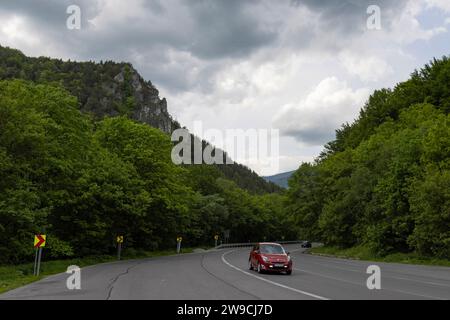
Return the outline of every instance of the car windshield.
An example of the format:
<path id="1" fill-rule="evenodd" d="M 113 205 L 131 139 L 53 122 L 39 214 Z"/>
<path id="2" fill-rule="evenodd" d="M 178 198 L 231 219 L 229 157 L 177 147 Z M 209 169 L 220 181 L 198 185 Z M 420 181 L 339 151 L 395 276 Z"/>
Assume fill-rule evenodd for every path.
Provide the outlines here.
<path id="1" fill-rule="evenodd" d="M 285 252 L 282 246 L 278 245 L 261 245 L 260 250 L 261 253 L 266 254 L 285 254 Z"/>

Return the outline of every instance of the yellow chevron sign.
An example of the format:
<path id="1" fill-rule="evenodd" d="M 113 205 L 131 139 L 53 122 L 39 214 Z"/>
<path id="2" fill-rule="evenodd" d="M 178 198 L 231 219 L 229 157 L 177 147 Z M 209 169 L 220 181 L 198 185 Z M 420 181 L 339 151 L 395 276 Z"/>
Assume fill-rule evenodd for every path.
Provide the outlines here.
<path id="1" fill-rule="evenodd" d="M 34 247 L 37 248 L 45 247 L 46 243 L 46 235 L 35 235 L 34 242 Z"/>

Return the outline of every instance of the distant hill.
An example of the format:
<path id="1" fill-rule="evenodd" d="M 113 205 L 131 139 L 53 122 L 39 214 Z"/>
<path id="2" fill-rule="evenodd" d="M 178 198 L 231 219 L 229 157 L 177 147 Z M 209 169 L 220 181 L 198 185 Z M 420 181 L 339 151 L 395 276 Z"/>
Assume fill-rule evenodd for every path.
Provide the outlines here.
<path id="1" fill-rule="evenodd" d="M 296 171 L 291 171 L 289 172 L 281 173 L 276 175 L 267 177 L 263 177 L 267 182 L 271 182 L 283 188 L 288 188 L 288 181 L 290 178 L 295 172 Z"/>

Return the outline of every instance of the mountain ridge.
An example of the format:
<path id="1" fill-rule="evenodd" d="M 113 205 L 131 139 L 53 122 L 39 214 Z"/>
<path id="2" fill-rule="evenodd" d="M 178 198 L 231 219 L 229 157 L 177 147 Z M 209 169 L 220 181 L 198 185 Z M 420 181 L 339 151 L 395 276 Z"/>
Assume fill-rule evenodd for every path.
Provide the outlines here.
<path id="1" fill-rule="evenodd" d="M 28 57 L 18 50 L 0 46 L 0 79 L 22 79 L 32 81 L 36 83 L 52 83 L 63 87 L 78 99 L 81 111 L 91 114 L 98 119 L 109 116 L 127 115 L 132 119 L 149 125 L 170 134 L 173 130 L 180 127 L 178 123 L 174 121 L 167 108 L 167 100 L 159 97 L 159 92 L 150 81 L 146 81 L 131 64 L 123 62 L 118 63 L 111 61 L 102 61 L 98 63 L 91 61 L 84 62 L 66 61 L 45 57 Z"/>
<path id="2" fill-rule="evenodd" d="M 288 187 L 288 182 L 291 177 L 296 171 L 295 170 L 293 171 L 285 172 L 270 176 L 265 176 L 262 178 L 269 182 L 273 183 L 283 188 L 287 189 Z"/>
<path id="3" fill-rule="evenodd" d="M 90 114 L 96 119 L 100 120 L 106 117 L 126 116 L 136 121 L 147 124 L 164 132 L 169 135 L 182 126 L 168 113 L 168 103 L 166 98 L 160 98 L 158 90 L 151 81 L 146 81 L 130 63 L 124 62 L 103 61 L 97 62 L 89 61 L 81 62 L 43 57 L 28 57 L 19 50 L 0 46 L 0 80 L 20 79 L 40 84 L 52 84 L 62 87 L 78 99 L 80 111 Z M 236 182 L 238 186 L 253 193 L 277 192 L 281 190 L 278 186 L 266 181 L 252 170 L 240 164 L 214 166 L 227 178 Z M 205 141 L 204 147 L 210 144 Z"/>

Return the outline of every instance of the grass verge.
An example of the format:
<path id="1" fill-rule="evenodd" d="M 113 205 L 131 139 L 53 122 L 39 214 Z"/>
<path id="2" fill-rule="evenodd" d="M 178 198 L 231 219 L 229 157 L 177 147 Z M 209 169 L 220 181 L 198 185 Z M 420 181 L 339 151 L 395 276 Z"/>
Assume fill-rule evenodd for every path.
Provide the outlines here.
<path id="1" fill-rule="evenodd" d="M 66 271 L 68 266 L 75 265 L 82 267 L 103 263 L 117 261 L 116 256 L 102 255 L 104 256 L 93 256 L 81 258 L 62 260 L 42 261 L 40 276 L 38 277 L 33 276 L 34 263 L 29 263 L 17 265 L 12 265 L 0 266 L 0 294 L 5 292 L 25 285 L 42 279 L 48 276 L 64 272 Z M 140 259 L 177 254 L 175 250 L 168 250 L 166 251 L 142 252 L 133 252 L 133 254 L 124 254 L 121 260 Z M 191 253 L 195 250 L 191 248 L 183 248 L 182 254 Z"/>
<path id="2" fill-rule="evenodd" d="M 367 247 L 361 246 L 345 249 L 334 247 L 325 247 L 316 247 L 308 250 L 309 253 L 313 254 L 330 256 L 347 259 L 353 259 L 371 261 L 394 263 L 424 265 L 443 266 L 450 267 L 450 261 L 445 259 L 440 259 L 420 256 L 414 253 L 394 253 L 382 257 L 377 255 L 370 251 Z"/>

